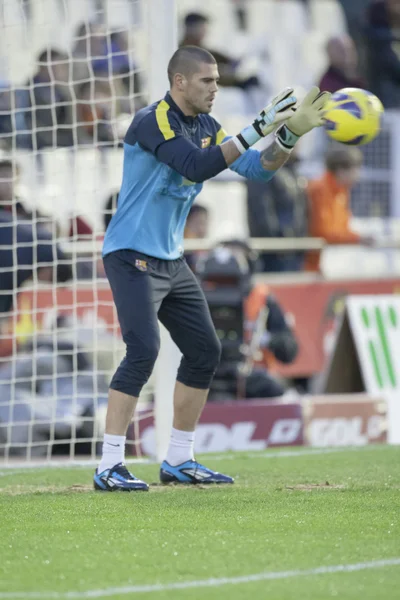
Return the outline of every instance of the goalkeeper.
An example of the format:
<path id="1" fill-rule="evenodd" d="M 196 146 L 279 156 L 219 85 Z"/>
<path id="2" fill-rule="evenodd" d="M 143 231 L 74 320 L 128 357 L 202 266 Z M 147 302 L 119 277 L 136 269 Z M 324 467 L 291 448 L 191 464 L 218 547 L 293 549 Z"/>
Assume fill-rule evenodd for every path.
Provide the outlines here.
<path id="1" fill-rule="evenodd" d="M 220 357 L 220 343 L 216 335 L 205 298 L 195 277 L 185 262 L 182 244 L 186 217 L 205 180 L 212 178 L 228 167 L 247 178 L 269 180 L 286 161 L 299 138 L 323 122 L 322 110 L 330 95 L 313 88 L 298 107 L 291 88 L 286 89 L 258 114 L 253 123 L 231 138 L 210 115 L 218 87 L 218 70 L 214 57 L 204 49 L 186 45 L 175 52 L 168 65 L 170 90 L 163 99 L 139 111 L 135 116 L 125 136 L 123 177 L 117 209 L 106 232 L 103 251 L 104 266 L 111 288 L 127 353 L 111 380 L 102 457 L 94 477 L 94 487 L 99 490 L 148 490 L 148 485 L 131 474 L 124 465 L 125 437 L 141 390 L 151 374 L 159 350 L 160 340 L 158 318 L 165 326 L 184 356 L 178 370 L 174 396 L 174 418 L 169 447 L 160 470 L 160 480 L 165 483 L 233 483 L 233 479 L 203 466 L 196 461 L 193 452 L 195 429 L 207 398 L 209 388 Z M 275 131 L 275 140 L 261 153 L 251 148 L 258 140 Z"/>

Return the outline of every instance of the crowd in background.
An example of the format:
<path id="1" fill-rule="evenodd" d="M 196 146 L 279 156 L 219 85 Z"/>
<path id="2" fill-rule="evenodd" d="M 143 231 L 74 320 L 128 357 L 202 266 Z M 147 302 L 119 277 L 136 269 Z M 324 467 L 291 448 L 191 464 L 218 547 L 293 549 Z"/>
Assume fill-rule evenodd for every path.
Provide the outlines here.
<path id="1" fill-rule="evenodd" d="M 9 150 L 15 146 L 33 150 L 51 147 L 119 145 L 124 137 L 115 125 L 119 114 L 132 114 L 147 103 L 145 85 L 129 48 L 128 31 L 109 31 L 102 22 L 81 23 L 75 31 L 71 47 L 68 52 L 53 48 L 45 48 L 37 58 L 37 69 L 23 87 L 13 88 L 3 81 L 0 96 L 0 145 Z M 296 152 L 269 183 L 246 181 L 248 229 L 251 238 L 320 236 L 331 244 L 358 243 L 371 244 L 369 236 L 361 236 L 351 230 L 350 192 L 359 179 L 363 156 L 354 148 L 332 147 L 326 157 L 326 173 L 317 181 L 308 182 L 298 172 L 299 157 Z M 400 105 L 400 15 L 400 0 L 372 0 L 368 2 L 353 0 L 341 0 L 350 33 L 329 39 L 326 45 L 327 69 L 317 82 L 321 89 L 333 92 L 344 87 L 365 87 L 378 95 L 387 109 Z M 0 228 L 0 243 L 4 245 L 8 233 L 7 220 L 17 217 L 21 220 L 21 235 L 32 237 L 32 226 L 36 235 L 52 236 L 56 242 L 58 230 L 57 216 L 50 217 L 27 209 L 21 199 L 15 197 L 19 166 L 7 158 L 0 163 L 0 216 L 4 225 Z M 263 272 L 320 271 L 319 252 L 293 252 L 282 253 L 262 252 L 256 266 Z M 243 74 L 240 69 L 240 60 L 212 48 L 207 48 L 215 55 L 219 67 L 221 87 L 240 89 L 245 95 L 264 88 L 258 72 Z M 210 18 L 199 11 L 187 14 L 182 23 L 180 45 L 205 46 Z M 76 239 L 93 235 L 92 228 L 79 216 L 68 224 L 69 234 Z M 15 286 L 32 275 L 38 257 L 31 255 L 31 270 L 25 267 L 24 274 L 7 282 L 3 276 L 1 290 L 15 291 Z M 203 227 L 192 233 L 189 218 L 186 236 L 202 238 L 209 236 L 205 223 L 205 209 L 195 206 L 193 220 L 203 219 Z M 246 30 L 246 2 L 232 0 L 232 8 L 240 28 Z M 117 193 L 104 200 L 104 230 L 116 207 Z M 93 277 L 93 268 L 76 270 L 78 277 Z M 10 299 L 2 293 L 2 312 L 10 310 Z M 3 251 L 4 261 L 11 265 L 16 257 Z M 58 263 L 61 259 L 62 250 L 58 247 L 53 253 Z M 195 254 L 187 257 L 195 270 Z"/>
<path id="2" fill-rule="evenodd" d="M 101 21 L 80 24 L 74 33 L 72 45 L 68 52 L 53 48 L 45 48 L 37 58 L 37 68 L 24 86 L 13 88 L 3 81 L 0 96 L 0 143 L 7 151 L 15 147 L 34 149 L 87 145 L 93 147 L 122 144 L 123 135 L 116 126 L 118 114 L 132 114 L 147 103 L 145 85 L 129 48 L 128 31 L 109 31 Z M 324 238 L 328 243 L 371 243 L 371 239 L 351 231 L 350 192 L 359 179 L 363 156 L 358 150 L 334 146 L 326 155 L 326 173 L 318 181 L 308 182 L 298 172 L 299 156 L 295 151 L 287 163 L 268 184 L 246 181 L 248 230 L 251 237 L 294 237 L 315 236 Z M 365 87 L 378 95 L 387 109 L 400 105 L 400 0 L 340 0 L 347 19 L 349 33 L 329 39 L 326 45 L 327 69 L 316 82 L 322 90 L 334 91 L 344 87 Z M 0 186 L 0 213 L 4 222 L 11 215 L 27 221 L 27 226 L 50 230 L 57 239 L 57 221 L 36 211 L 30 212 L 14 194 L 19 167 L 7 158 L 0 165 L 3 182 Z M 245 95 L 264 88 L 258 72 L 242 74 L 240 60 L 212 48 L 207 48 L 215 55 L 219 67 L 221 87 L 240 89 Z M 319 253 L 290 252 L 277 254 L 264 252 L 259 256 L 258 269 L 265 272 L 313 270 L 319 272 Z M 205 45 L 210 18 L 199 11 L 187 14 L 182 23 L 180 44 Z M 76 239 L 92 235 L 92 228 L 78 216 L 69 223 L 69 233 Z M 232 0 L 232 8 L 240 29 L 247 30 L 246 1 Z M 115 207 L 117 195 L 113 194 L 110 198 L 106 198 L 103 211 L 105 229 Z M 208 237 L 204 229 L 191 237 Z M 3 226 L 0 230 L 2 237 L 7 236 L 7 228 Z M 205 213 L 197 212 L 196 219 L 203 218 Z M 94 275 L 90 268 L 85 274 Z M 79 275 L 85 276 L 84 268 Z M 59 250 L 55 254 L 59 261 Z"/>
<path id="3" fill-rule="evenodd" d="M 115 126 L 118 115 L 131 114 L 146 104 L 145 83 L 129 47 L 128 30 L 109 31 L 102 22 L 92 22 L 79 24 L 73 36 L 73 42 L 68 51 L 46 46 L 36 58 L 37 68 L 25 84 L 15 87 L 4 81 L 0 81 L 0 147 L 34 148 L 76 146 L 82 144 L 115 144 L 122 140 Z M 386 108 L 396 108 L 400 104 L 400 1 L 394 0 L 340 0 L 346 16 L 349 35 L 329 39 L 326 48 L 328 68 L 318 82 L 322 90 L 335 91 L 343 87 L 366 87 L 380 98 Z M 260 72 L 242 74 L 241 59 L 208 46 L 215 57 L 219 67 L 221 87 L 236 87 L 248 93 L 257 88 L 265 91 Z M 211 19 L 200 11 L 188 14 L 184 19 L 180 44 L 205 46 Z M 239 27 L 246 32 L 246 2 L 232 0 L 232 8 Z M 269 57 L 262 57 L 265 69 Z"/>
<path id="4" fill-rule="evenodd" d="M 9 156 L 0 161 L 0 287 L 0 320 L 12 310 L 18 289 L 28 280 L 62 283 L 74 278 L 103 276 L 100 260 L 92 264 L 83 262 L 80 268 L 70 262 L 58 244 L 57 215 L 50 217 L 28 209 L 15 193 L 19 167 L 11 156 L 14 148 L 37 151 L 48 148 L 120 146 L 123 140 L 123 129 L 118 127 L 118 117 L 125 115 L 131 116 L 148 102 L 145 82 L 129 48 L 128 31 L 108 31 L 102 22 L 93 21 L 79 25 L 75 32 L 74 41 L 68 52 L 52 47 L 43 49 L 36 58 L 37 69 L 23 85 L 14 87 L 4 80 L 0 85 L 0 146 Z M 251 237 L 322 237 L 330 244 L 371 244 L 371 237 L 358 235 L 351 227 L 350 192 L 359 179 L 364 155 L 357 149 L 334 145 L 326 150 L 324 174 L 317 180 L 308 181 L 298 172 L 299 155 L 295 152 L 269 183 L 246 181 L 248 230 Z M 344 87 L 364 87 L 376 94 L 387 109 L 400 107 L 400 0 L 340 0 L 347 20 L 348 34 L 331 38 L 326 45 L 327 67 L 316 82 L 321 89 L 332 92 Z M 295 251 L 283 253 L 261 252 L 256 256 L 242 240 L 226 240 L 215 252 L 190 252 L 186 257 L 191 268 L 202 280 L 211 302 L 213 281 L 223 286 L 221 279 L 212 279 L 212 272 L 222 255 L 225 271 L 229 252 L 234 276 L 247 283 L 241 300 L 246 299 L 246 320 L 255 326 L 258 317 L 253 308 L 266 306 L 269 317 L 264 324 L 263 349 L 273 360 L 292 362 L 298 351 L 297 340 L 283 312 L 267 288 L 256 297 L 252 293 L 251 277 L 256 271 L 268 273 L 308 271 L 320 273 L 320 253 Z M 261 97 L 267 92 L 260 72 L 243 72 L 240 59 L 208 46 L 219 66 L 221 87 L 238 89 L 253 102 L 255 92 Z M 210 18 L 200 11 L 187 14 L 182 25 L 180 43 L 205 47 Z M 244 384 L 244 393 L 249 397 L 269 397 L 284 394 L 284 386 L 266 373 L 252 369 Z M 186 239 L 208 238 L 209 213 L 200 198 L 189 214 L 185 234 Z M 78 216 L 68 224 L 69 233 L 75 240 L 93 236 L 92 228 Z M 230 394 L 226 386 L 218 389 L 219 381 L 232 381 L 230 360 L 226 360 L 217 376 L 211 396 Z M 232 0 L 232 9 L 240 29 L 247 31 L 246 0 Z M 103 200 L 104 232 L 118 203 L 118 191 Z M 246 270 L 234 271 L 244 261 Z M 232 290 L 227 288 L 227 297 L 232 298 Z"/>
<path id="5" fill-rule="evenodd" d="M 103 24 L 93 22 L 80 24 L 74 35 L 74 44 L 67 53 L 56 48 L 47 47 L 36 57 L 37 70 L 23 86 L 11 88 L 7 82 L 1 82 L 0 105 L 0 145 L 5 149 L 13 147 L 37 150 L 48 147 L 63 147 L 85 145 L 116 145 L 122 140 L 115 124 L 118 116 L 122 114 L 131 114 L 145 105 L 139 71 L 132 62 L 128 49 L 127 31 L 109 32 Z"/>

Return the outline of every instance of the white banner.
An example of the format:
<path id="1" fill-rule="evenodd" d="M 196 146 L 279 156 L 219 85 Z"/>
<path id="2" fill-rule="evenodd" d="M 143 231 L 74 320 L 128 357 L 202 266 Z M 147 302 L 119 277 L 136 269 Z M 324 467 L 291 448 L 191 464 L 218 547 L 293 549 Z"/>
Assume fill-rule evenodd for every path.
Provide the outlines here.
<path id="1" fill-rule="evenodd" d="M 348 298 L 346 302 L 349 322 L 355 345 L 360 365 L 361 373 L 366 392 L 373 394 L 383 394 L 388 401 L 389 422 L 388 443 L 400 443 L 400 297 L 395 296 L 377 295 L 375 296 L 353 296 Z"/>

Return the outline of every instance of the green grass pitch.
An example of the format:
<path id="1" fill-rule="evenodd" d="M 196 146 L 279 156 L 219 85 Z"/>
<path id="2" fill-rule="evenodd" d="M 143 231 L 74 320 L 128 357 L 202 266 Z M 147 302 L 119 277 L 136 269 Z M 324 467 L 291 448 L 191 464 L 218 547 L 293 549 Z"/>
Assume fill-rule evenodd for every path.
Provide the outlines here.
<path id="1" fill-rule="evenodd" d="M 400 447 L 371 447 L 321 451 L 310 449 L 285 449 L 250 454 L 242 453 L 202 457 L 204 464 L 236 477 L 235 486 L 163 487 L 154 483 L 149 493 L 101 493 L 92 491 L 92 469 L 87 467 L 8 470 L 0 467 L 0 600 L 8 598 L 66 599 L 107 598 L 114 600 L 140 599 L 209 600 L 219 599 L 322 600 L 327 598 L 388 600 L 400 598 Z M 158 465 L 138 464 L 131 468 L 135 474 L 151 483 L 157 481 Z"/>

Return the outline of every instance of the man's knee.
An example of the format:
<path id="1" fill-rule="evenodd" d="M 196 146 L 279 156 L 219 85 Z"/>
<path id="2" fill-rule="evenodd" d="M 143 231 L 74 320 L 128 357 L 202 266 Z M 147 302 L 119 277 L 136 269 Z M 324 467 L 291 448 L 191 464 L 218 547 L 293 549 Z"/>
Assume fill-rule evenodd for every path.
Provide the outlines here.
<path id="1" fill-rule="evenodd" d="M 220 361 L 222 348 L 221 343 L 216 335 L 210 339 L 207 350 L 206 351 L 207 359 L 214 372 L 218 365 Z"/>
<path id="2" fill-rule="evenodd" d="M 155 362 L 157 358 L 160 346 L 160 340 L 158 336 L 150 336 L 145 340 L 141 340 L 134 336 L 124 336 L 124 340 L 126 344 L 126 353 L 125 357 L 118 368 L 109 387 L 136 397 L 139 395 L 142 388 L 148 380 L 153 370 Z"/>
<path id="3" fill-rule="evenodd" d="M 193 345 L 191 352 L 184 355 L 178 371 L 178 380 L 188 386 L 198 388 L 205 389 L 209 388 L 213 377 L 220 360 L 221 354 L 221 344 L 215 333 L 215 335 L 208 337 L 206 344 Z"/>
<path id="4" fill-rule="evenodd" d="M 144 368 L 152 370 L 158 355 L 160 347 L 160 340 L 159 336 L 150 336 L 144 340 L 134 337 L 130 338 L 126 336 L 124 340 L 126 344 L 126 360 L 133 365 L 138 364 Z"/>

